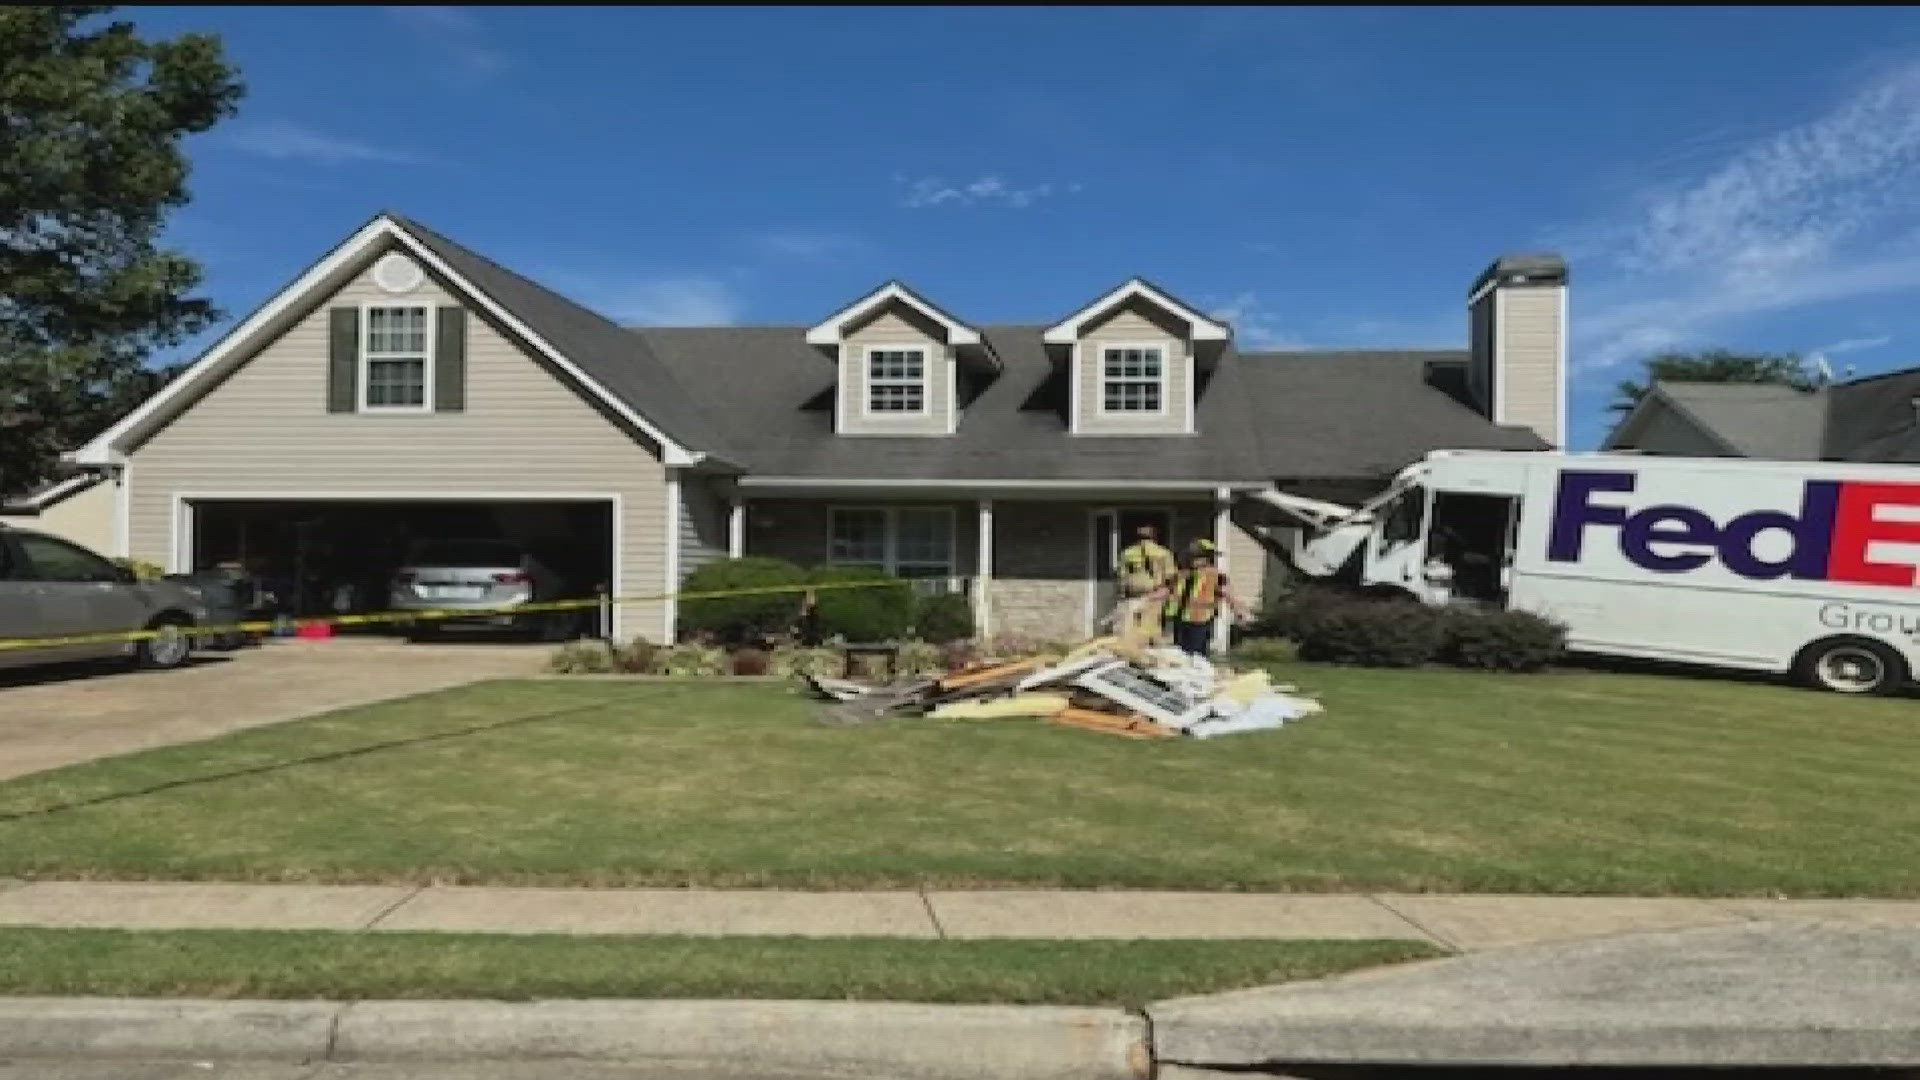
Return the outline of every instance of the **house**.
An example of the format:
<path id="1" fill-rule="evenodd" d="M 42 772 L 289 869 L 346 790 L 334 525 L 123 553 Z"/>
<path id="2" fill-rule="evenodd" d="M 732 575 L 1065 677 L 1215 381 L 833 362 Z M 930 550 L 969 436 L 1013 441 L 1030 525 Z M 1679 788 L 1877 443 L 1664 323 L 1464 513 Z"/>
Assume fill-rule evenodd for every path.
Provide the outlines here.
<path id="1" fill-rule="evenodd" d="M 1470 291 L 1470 347 L 1455 351 L 1267 352 L 1236 349 L 1232 328 L 1148 280 L 1131 277 L 1042 326 L 980 322 L 892 281 L 803 326 L 625 328 L 402 216 L 384 212 L 335 247 L 141 406 L 68 458 L 103 476 L 115 502 L 112 551 L 186 571 L 231 558 L 364 577 L 370 607 L 402 540 L 425 533 L 502 534 L 542 541 L 622 597 L 615 633 L 663 640 L 676 632 L 675 589 L 694 568 L 726 555 L 773 554 L 802 563 L 866 563 L 970 596 L 981 630 L 1077 639 L 1111 603 L 1113 555 L 1137 522 L 1155 521 L 1176 542 L 1215 537 L 1243 594 L 1258 594 L 1269 560 L 1252 530 L 1265 519 L 1238 495 L 1276 483 L 1330 497 L 1358 497 L 1433 447 L 1536 449 L 1558 442 L 1564 417 L 1565 265 L 1547 256 L 1497 260 Z"/>
<path id="2" fill-rule="evenodd" d="M 0 501 L 0 525 L 12 525 L 56 535 L 100 552 L 112 551 L 115 543 L 115 486 L 99 473 L 82 473 L 45 484 L 16 498 Z"/>
<path id="3" fill-rule="evenodd" d="M 1764 459 L 1902 463 L 1920 463 L 1920 367 L 1823 385 L 1807 391 L 1779 384 L 1698 383 L 1657 381 L 1605 439 L 1603 449 L 1670 455 L 1751 457 Z"/>

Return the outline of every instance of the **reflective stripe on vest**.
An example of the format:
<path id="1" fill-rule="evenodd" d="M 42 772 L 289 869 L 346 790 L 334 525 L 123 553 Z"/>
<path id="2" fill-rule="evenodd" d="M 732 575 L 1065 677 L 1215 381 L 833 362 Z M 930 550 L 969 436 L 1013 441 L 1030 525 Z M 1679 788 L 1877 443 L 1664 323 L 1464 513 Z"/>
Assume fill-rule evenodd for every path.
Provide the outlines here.
<path id="1" fill-rule="evenodd" d="M 1216 567 L 1183 571 L 1169 600 L 1166 612 L 1168 617 L 1191 623 L 1209 623 L 1214 617 L 1219 599 L 1220 573 Z"/>

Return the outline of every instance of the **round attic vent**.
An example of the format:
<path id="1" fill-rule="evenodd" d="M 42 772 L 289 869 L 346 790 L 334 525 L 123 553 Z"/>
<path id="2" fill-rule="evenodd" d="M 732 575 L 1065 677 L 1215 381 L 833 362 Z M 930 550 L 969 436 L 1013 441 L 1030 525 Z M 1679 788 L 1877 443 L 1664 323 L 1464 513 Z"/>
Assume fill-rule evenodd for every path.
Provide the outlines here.
<path id="1" fill-rule="evenodd" d="M 389 253 L 380 259 L 373 270 L 374 281 L 383 290 L 390 293 L 403 293 L 415 289 L 423 282 L 424 274 L 420 267 L 403 254 Z"/>

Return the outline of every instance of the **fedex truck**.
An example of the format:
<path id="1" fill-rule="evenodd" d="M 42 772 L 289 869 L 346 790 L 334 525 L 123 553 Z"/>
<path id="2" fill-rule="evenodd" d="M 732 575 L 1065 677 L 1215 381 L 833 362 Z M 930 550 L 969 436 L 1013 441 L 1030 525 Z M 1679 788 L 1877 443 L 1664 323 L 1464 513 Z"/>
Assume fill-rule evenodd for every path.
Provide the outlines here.
<path id="1" fill-rule="evenodd" d="M 1285 544 L 1296 567 L 1307 575 L 1344 578 L 1370 591 L 1393 591 L 1431 604 L 1468 603 L 1531 611 L 1567 626 L 1569 648 L 1581 652 L 1793 674 L 1810 685 L 1844 693 L 1891 693 L 1920 673 L 1920 467 L 1554 452 L 1437 451 L 1401 472 L 1383 493 L 1355 509 L 1270 490 L 1254 496 L 1287 511 L 1304 525 Z"/>

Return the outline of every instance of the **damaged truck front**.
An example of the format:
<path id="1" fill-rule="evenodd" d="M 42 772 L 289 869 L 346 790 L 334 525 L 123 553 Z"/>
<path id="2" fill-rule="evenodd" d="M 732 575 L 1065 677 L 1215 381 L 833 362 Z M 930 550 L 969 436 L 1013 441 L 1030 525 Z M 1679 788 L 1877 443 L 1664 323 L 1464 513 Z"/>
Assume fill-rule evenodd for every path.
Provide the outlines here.
<path id="1" fill-rule="evenodd" d="M 1461 604 L 1532 611 L 1567 626 L 1569 647 L 1587 653 L 1793 674 L 1811 686 L 1846 693 L 1891 693 L 1909 684 L 1920 667 L 1920 603 L 1915 566 L 1920 557 L 1920 486 L 1910 466 L 1550 452 L 1437 451 L 1399 473 L 1382 493 L 1354 509 L 1271 489 L 1250 496 L 1285 512 L 1297 528 L 1269 531 L 1269 540 L 1303 577 L 1343 582 L 1365 593 L 1402 595 L 1430 605 Z"/>

